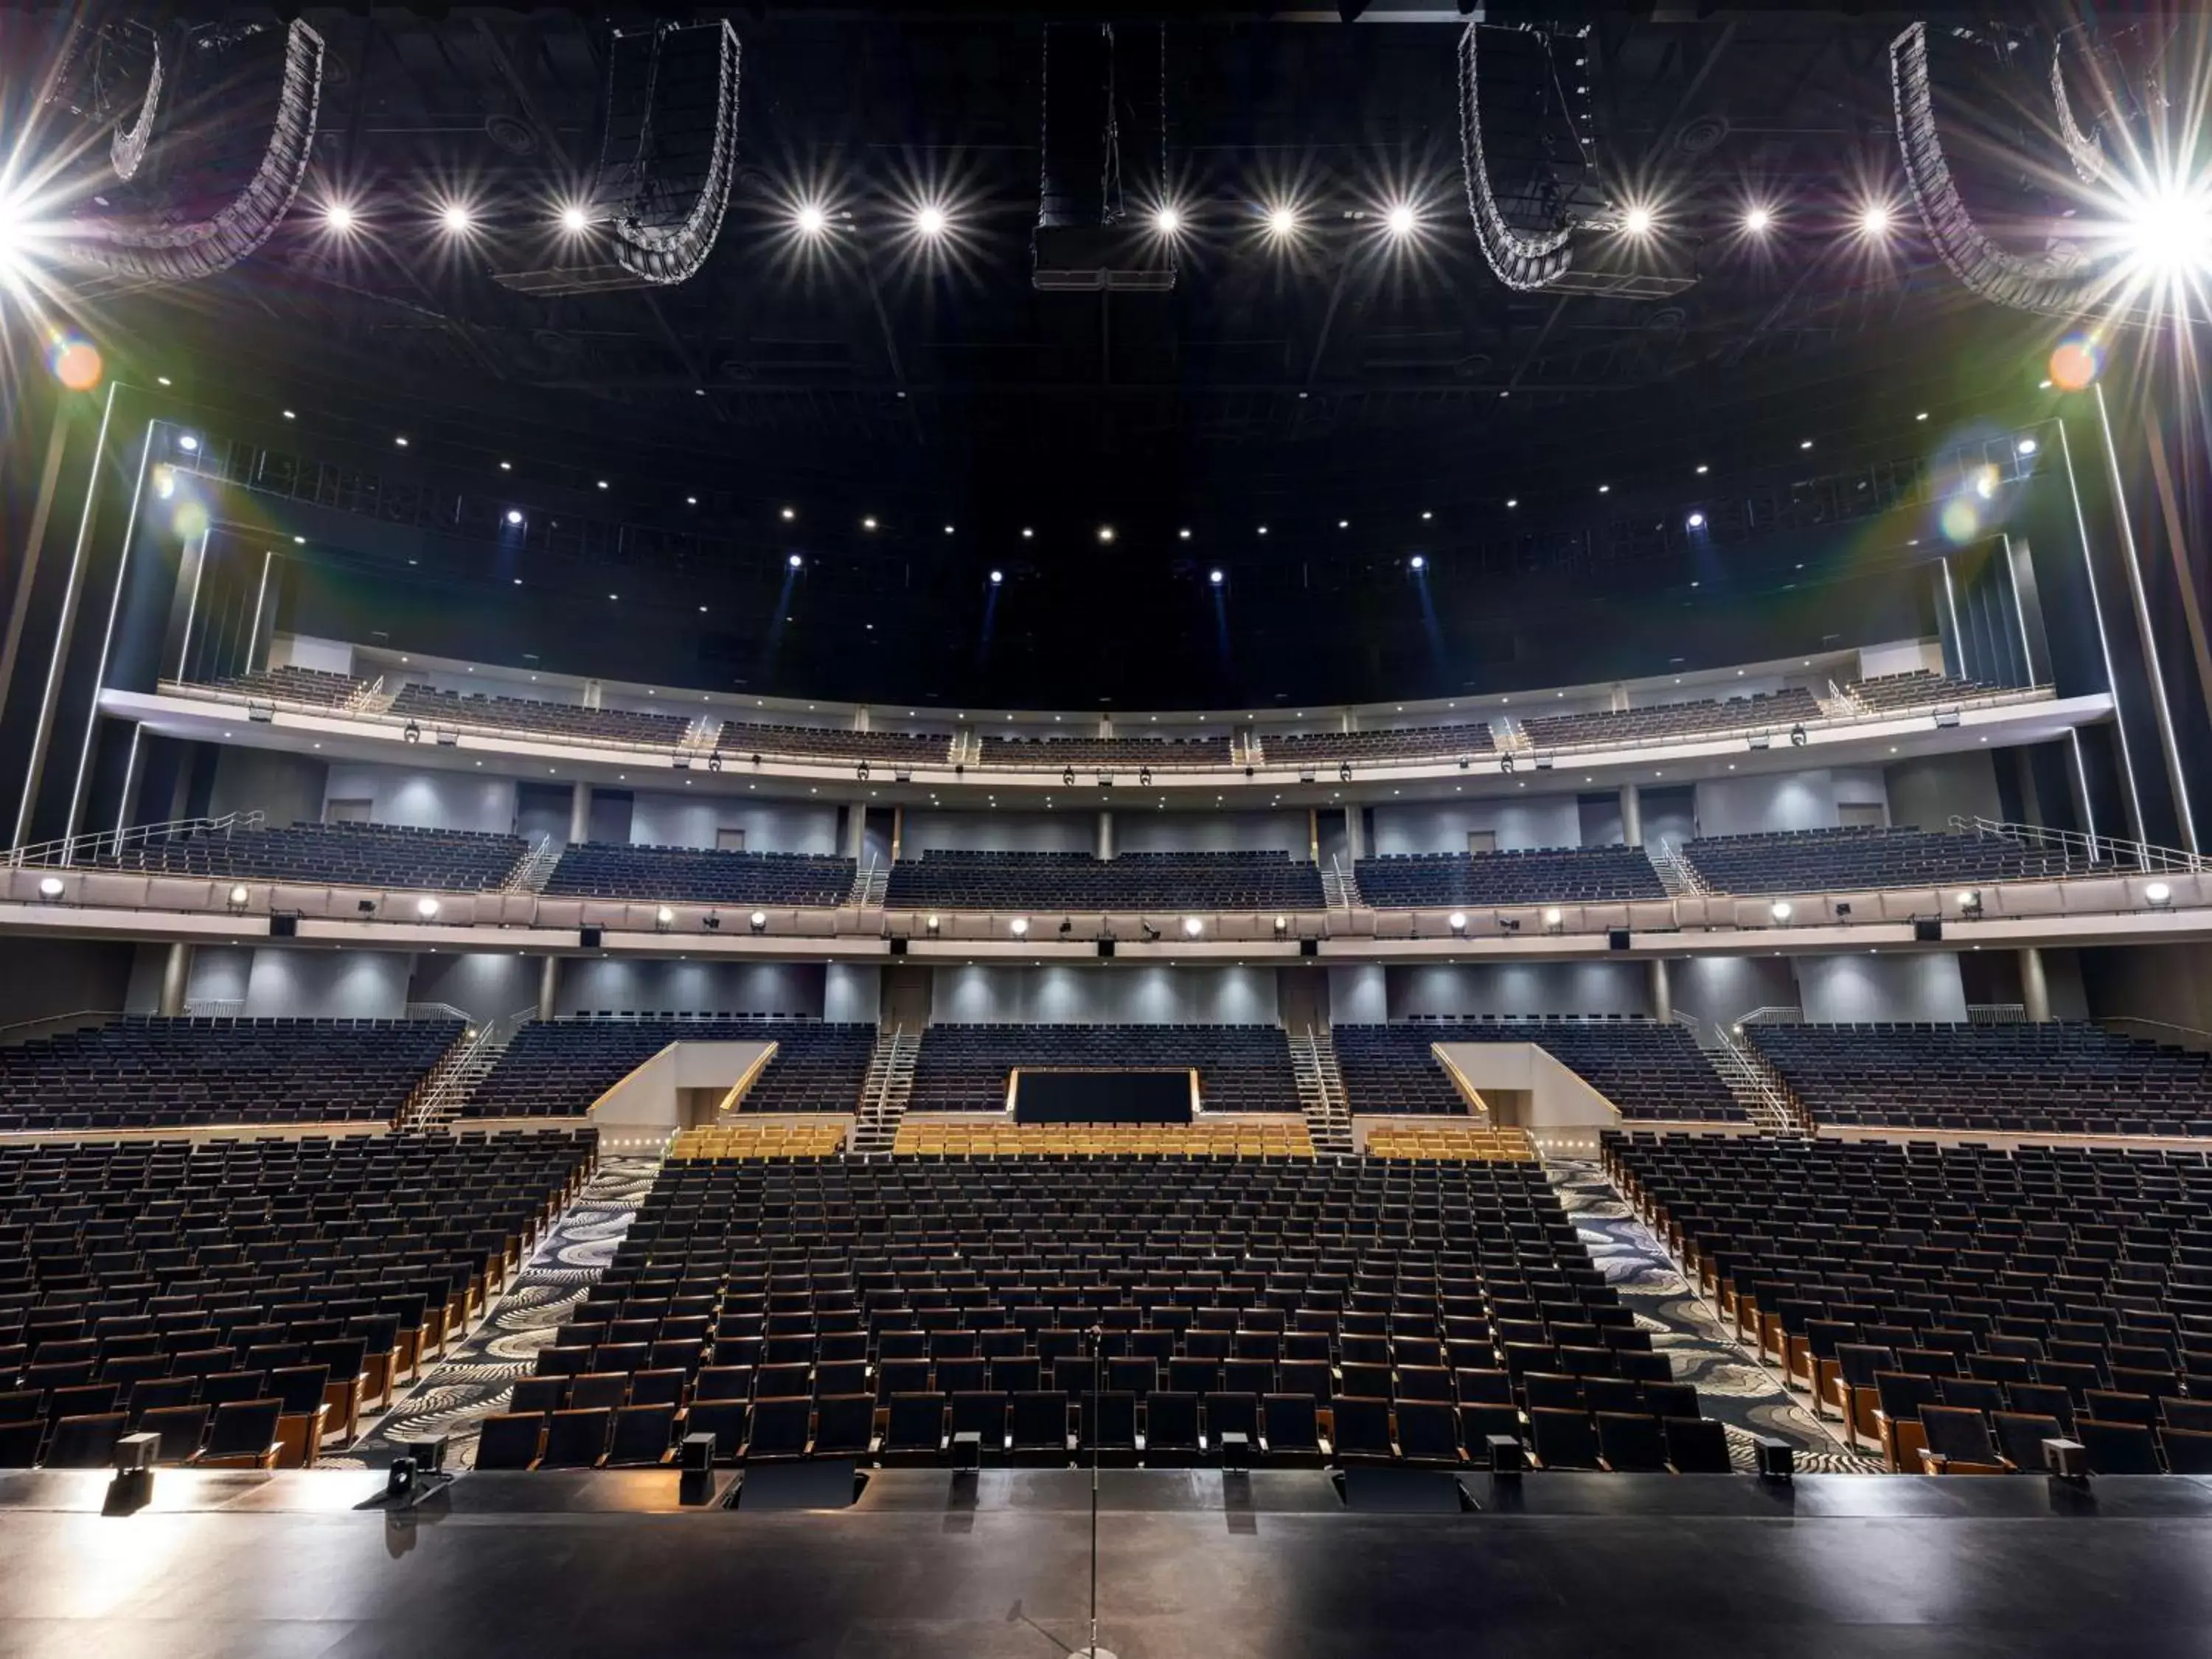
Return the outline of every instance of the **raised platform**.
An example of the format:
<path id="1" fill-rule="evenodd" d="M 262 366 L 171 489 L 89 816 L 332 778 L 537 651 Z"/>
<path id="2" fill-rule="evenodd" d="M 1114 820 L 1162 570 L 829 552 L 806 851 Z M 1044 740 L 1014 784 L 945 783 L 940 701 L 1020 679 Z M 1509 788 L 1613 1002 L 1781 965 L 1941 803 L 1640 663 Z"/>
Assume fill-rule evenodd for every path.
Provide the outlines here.
<path id="1" fill-rule="evenodd" d="M 1468 1477 L 1479 1510 L 1455 1515 L 1350 1514 L 1322 1474 L 1108 1471 L 1102 1482 L 1099 1552 L 1101 1642 L 1129 1659 L 1218 1659 L 1468 1651 L 1513 1656 L 1632 1653 L 1647 1659 L 1729 1653 L 1975 1655 L 2201 1653 L 2212 1601 L 2212 1485 L 2187 1478 L 2107 1479 L 2081 1494 L 2039 1478 L 1802 1477 L 1788 1486 L 1739 1477 L 1528 1474 L 1516 1485 Z M 103 1516 L 104 1474 L 0 1475 L 0 1651 L 13 1656 L 409 1654 L 507 1659 L 597 1652 L 1058 1659 L 1083 1644 L 1088 1591 L 1089 1476 L 1079 1472 L 878 1473 L 851 1510 L 804 1513 L 678 1508 L 674 1474 L 467 1475 L 409 1515 L 355 1508 L 382 1490 L 380 1476 L 355 1473 L 198 1474 L 163 1470 L 138 1513 Z"/>

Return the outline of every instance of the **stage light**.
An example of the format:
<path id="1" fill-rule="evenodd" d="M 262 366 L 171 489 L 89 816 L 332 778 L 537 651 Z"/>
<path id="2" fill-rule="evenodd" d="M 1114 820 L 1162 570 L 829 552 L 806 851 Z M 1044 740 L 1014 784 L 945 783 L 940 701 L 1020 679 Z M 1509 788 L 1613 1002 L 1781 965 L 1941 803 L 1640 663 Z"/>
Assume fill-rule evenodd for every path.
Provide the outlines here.
<path id="1" fill-rule="evenodd" d="M 1152 783 L 1152 772 L 1148 764 L 1139 768 L 1139 781 L 1140 787 L 1149 787 Z"/>
<path id="2" fill-rule="evenodd" d="M 187 453 L 197 453 L 200 446 L 200 441 L 195 435 L 189 434 L 179 434 L 176 443 L 179 449 Z"/>
<path id="3" fill-rule="evenodd" d="M 1425 556 L 1417 554 L 1411 556 L 1408 562 L 1410 568 L 1418 574 L 1425 568 Z"/>
<path id="4" fill-rule="evenodd" d="M 2123 221 L 2130 261 L 2142 271 L 2169 276 L 2200 272 L 2212 263 L 2212 198 L 2203 191 L 2166 180 L 2131 202 Z"/>
<path id="5" fill-rule="evenodd" d="M 1163 204 L 1155 212 L 1152 218 L 1153 228 L 1161 235 L 1170 237 L 1176 236 L 1182 229 L 1182 216 L 1178 207 L 1172 204 Z"/>
<path id="6" fill-rule="evenodd" d="M 228 890 L 228 902 L 232 908 L 241 908 L 248 902 L 250 896 L 248 889 L 242 884 L 234 885 Z"/>
<path id="7" fill-rule="evenodd" d="M 750 931 L 757 935 L 764 933 L 768 927 L 769 918 L 764 911 L 756 910 L 750 914 L 748 920 Z"/>
<path id="8" fill-rule="evenodd" d="M 795 520 L 797 515 L 794 507 L 786 506 L 781 509 L 780 517 L 782 521 L 788 523 Z"/>
<path id="9" fill-rule="evenodd" d="M 1024 937 L 1029 930 L 1029 922 L 1025 917 L 1017 916 L 1012 920 L 1009 925 L 1011 932 L 1017 937 Z"/>
<path id="10" fill-rule="evenodd" d="M 463 235 L 472 230 L 475 225 L 474 215 L 467 204 L 457 200 L 448 202 L 441 208 L 438 216 L 441 228 L 448 235 Z"/>
<path id="11" fill-rule="evenodd" d="M 49 368 L 59 383 L 70 392 L 88 392 L 98 385 L 105 370 L 100 351 L 86 339 L 67 336 L 56 341 L 48 356 Z M 0 271 L 5 271 L 8 259 L 7 238 L 0 234 Z"/>
<path id="12" fill-rule="evenodd" d="M 48 900 L 59 899 L 64 890 L 64 884 L 62 878 L 52 875 L 40 878 L 38 888 L 40 896 Z"/>
<path id="13" fill-rule="evenodd" d="M 1182 930 L 1187 938 L 1197 938 L 1203 932 L 1203 924 L 1200 918 L 1193 916 L 1184 918 L 1182 924 Z"/>
<path id="14" fill-rule="evenodd" d="M 1706 525 L 1706 516 L 1700 511 L 1694 511 L 1689 514 L 1686 522 L 1689 529 L 1693 530 L 1702 529 Z"/>
<path id="15" fill-rule="evenodd" d="M 1464 933 L 1468 925 L 1468 919 L 1464 912 L 1454 912 L 1448 917 L 1448 924 L 1451 931 L 1455 934 L 1460 934 Z"/>
<path id="16" fill-rule="evenodd" d="M 1747 210 L 1742 220 L 1743 228 L 1752 235 L 1763 235 L 1771 228 L 1773 221 L 1772 212 L 1765 206 L 1754 205 Z"/>
<path id="17" fill-rule="evenodd" d="M 404 434 L 395 434 L 394 442 L 395 447 L 404 448 L 410 447 L 410 440 Z"/>
<path id="18" fill-rule="evenodd" d="M 1561 907 L 1547 907 L 1544 911 L 1542 917 L 1544 924 L 1547 928 L 1558 928 L 1563 925 L 1564 915 Z"/>
<path id="19" fill-rule="evenodd" d="M 573 234 L 580 234 L 587 229 L 591 222 L 589 215 L 580 204 L 570 204 L 562 207 L 559 215 L 559 224 L 565 232 Z"/>
<path id="20" fill-rule="evenodd" d="M 520 526 L 524 521 L 524 514 L 518 509 L 509 509 L 505 515 L 506 522 L 511 526 Z"/>
<path id="21" fill-rule="evenodd" d="M 917 234 L 927 239 L 934 239 L 943 234 L 947 228 L 947 218 L 944 209 L 933 204 L 924 204 L 914 216 L 914 228 Z"/>
<path id="22" fill-rule="evenodd" d="M 787 556 L 787 566 L 792 569 L 795 570 L 802 568 L 804 563 L 803 556 L 794 551 Z"/>
<path id="23" fill-rule="evenodd" d="M 1218 588 L 1224 584 L 1225 578 L 1224 570 L 1215 567 L 1209 573 L 1209 583 Z"/>
<path id="24" fill-rule="evenodd" d="M 675 919 L 675 914 L 671 907 L 662 906 L 657 908 L 655 916 L 656 923 L 660 927 L 665 928 L 672 925 Z"/>
<path id="25" fill-rule="evenodd" d="M 1894 218 L 1892 210 L 1886 204 L 1874 203 L 1864 207 L 1858 215 L 1857 225 L 1861 234 L 1869 239 L 1875 240 L 1886 238 L 1893 228 Z"/>
<path id="26" fill-rule="evenodd" d="M 1792 914 L 1793 908 L 1788 901 L 1778 900 L 1771 904 L 1770 910 L 1772 920 L 1778 923 L 1788 922 Z"/>
<path id="27" fill-rule="evenodd" d="M 410 720 L 403 729 L 403 741 L 410 744 L 419 743 L 421 735 L 420 725 Z"/>
<path id="28" fill-rule="evenodd" d="M 437 899 L 427 896 L 418 900 L 415 908 L 418 917 L 425 921 L 432 920 L 439 914 L 440 903 Z"/>
<path id="29" fill-rule="evenodd" d="M 1401 239 L 1411 235 L 1418 228 L 1419 220 L 1417 213 L 1412 204 L 1401 202 L 1389 206 L 1385 216 L 1385 227 L 1392 235 Z"/>
<path id="30" fill-rule="evenodd" d="M 989 572 L 989 584 L 994 586 L 1003 585 L 1003 571 L 994 568 Z"/>
<path id="31" fill-rule="evenodd" d="M 940 917 L 935 915 L 930 915 L 925 921 L 925 930 L 933 936 L 939 932 L 941 925 Z"/>
<path id="32" fill-rule="evenodd" d="M 1650 235 L 1655 228 L 1655 219 L 1652 211 L 1648 206 L 1638 204 L 1631 206 L 1623 216 L 1622 229 L 1629 235 L 1640 238 Z"/>
<path id="33" fill-rule="evenodd" d="M 350 204 L 341 199 L 326 204 L 322 211 L 322 222 L 326 231 L 341 236 L 349 234 L 358 224 L 358 214 Z"/>
<path id="34" fill-rule="evenodd" d="M 1287 917 L 1278 915 L 1273 921 L 1273 931 L 1277 937 L 1280 938 L 1287 933 L 1289 927 L 1289 921 Z"/>
<path id="35" fill-rule="evenodd" d="M 1346 761 L 1340 763 L 1338 776 L 1340 782 L 1348 783 L 1352 781 L 1353 769 L 1352 763 Z"/>
<path id="36" fill-rule="evenodd" d="M 2039 446 L 2035 438 L 2021 438 L 2016 445 L 2016 453 L 2023 458 L 2032 456 L 2037 453 Z"/>
<path id="37" fill-rule="evenodd" d="M 1269 210 L 1266 216 L 1266 225 L 1270 234 L 1279 240 L 1286 240 L 1295 235 L 1299 228 L 1299 219 L 1296 210 L 1289 204 L 1279 204 Z"/>
<path id="38" fill-rule="evenodd" d="M 2156 881 L 2147 884 L 2142 893 L 2147 902 L 2154 906 L 2165 906 L 2172 902 L 2172 889 L 2168 882 Z"/>
<path id="39" fill-rule="evenodd" d="M 1063 768 L 1062 781 L 1063 786 L 1068 787 L 1075 787 L 1075 775 L 1072 767 Z"/>
<path id="40" fill-rule="evenodd" d="M 1790 733 L 1790 740 L 1792 746 L 1801 748 L 1808 745 L 1808 735 L 1802 724 L 1792 726 Z"/>
<path id="41" fill-rule="evenodd" d="M 809 237 L 819 236 L 827 229 L 829 222 L 827 214 L 822 207 L 814 203 L 805 203 L 798 207 L 793 218 L 794 226 L 801 234 Z"/>
<path id="42" fill-rule="evenodd" d="M 1980 915 L 1983 905 L 1982 895 L 1978 890 L 1966 890 L 1957 893 L 1954 904 L 1961 915 L 1972 916 Z"/>

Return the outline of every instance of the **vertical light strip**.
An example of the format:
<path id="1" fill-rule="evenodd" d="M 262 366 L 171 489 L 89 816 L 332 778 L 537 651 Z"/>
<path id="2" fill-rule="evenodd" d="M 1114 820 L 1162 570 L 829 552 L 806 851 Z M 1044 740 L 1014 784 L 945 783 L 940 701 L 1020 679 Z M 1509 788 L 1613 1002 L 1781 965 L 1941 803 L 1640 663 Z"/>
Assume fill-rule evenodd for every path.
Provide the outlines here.
<path id="1" fill-rule="evenodd" d="M 2004 556 L 2008 579 L 2014 602 L 2014 619 L 2017 625 L 2022 653 L 2021 662 L 2031 686 L 2035 684 L 2036 673 L 2033 652 L 2026 618 L 2025 600 L 2021 590 L 2017 563 L 2014 556 L 2013 538 L 2008 533 L 2002 533 L 2000 538 Z"/>
<path id="2" fill-rule="evenodd" d="M 273 555 L 270 550 L 264 549 L 252 625 L 246 643 L 246 668 L 249 672 L 257 670 L 261 666 L 255 659 L 265 600 L 266 590 Z"/>
<path id="3" fill-rule="evenodd" d="M 2068 730 L 2076 791 L 2086 831 L 2090 840 L 2093 859 L 2098 835 L 2093 797 L 2087 787 L 2085 763 L 2079 738 L 2079 726 L 2069 726 Z"/>
<path id="4" fill-rule="evenodd" d="M 197 618 L 198 602 L 200 593 L 210 531 L 204 531 L 194 544 L 187 544 L 187 552 L 193 561 L 193 576 L 187 611 L 180 639 L 178 679 L 185 681 L 188 665 L 191 632 Z"/>
<path id="5" fill-rule="evenodd" d="M 2185 849 L 2194 854 L 2199 850 L 2185 775 L 2182 769 L 2131 523 L 2124 496 L 2124 487 L 2102 386 L 2093 387 L 2101 431 L 2109 483 L 2122 536 L 2123 549 L 2139 634 L 2147 660 L 2154 699 L 2154 712 L 2179 816 Z"/>
<path id="6" fill-rule="evenodd" d="M 1945 604 L 1949 620 L 1953 646 L 1957 658 L 1960 677 L 1967 679 L 1976 678 L 1967 661 L 1966 643 L 1960 621 L 1949 557 L 1938 561 L 1942 577 Z"/>
<path id="7" fill-rule="evenodd" d="M 106 447 L 119 383 L 111 380 L 103 406 L 60 613 L 57 619 L 54 642 L 10 845 L 21 846 L 28 831 L 33 805 L 51 739 L 52 714 L 63 670 L 66 641 L 73 626 L 81 592 L 83 558 L 90 531 Z"/>
<path id="8" fill-rule="evenodd" d="M 142 439 L 141 453 L 98 662 L 64 835 L 74 837 L 79 825 L 100 699 L 139 516 L 150 457 L 151 441 L 157 422 L 149 419 Z"/>
<path id="9" fill-rule="evenodd" d="M 2114 669 L 2100 594 L 2094 569 L 2094 557 L 2071 458 L 2069 431 L 2063 420 L 2057 424 L 2063 458 L 2076 521 L 2078 542 L 2092 601 L 2093 617 L 2098 632 L 2109 693 L 2114 703 L 2115 727 L 2133 824 L 2139 840 L 2142 832 L 2142 815 L 2124 720 L 2120 714 L 2120 690 Z"/>
<path id="10" fill-rule="evenodd" d="M 143 721 L 133 721 L 131 743 L 127 757 L 124 782 L 118 802 L 115 827 L 115 832 L 119 847 L 120 838 L 127 828 L 131 801 L 139 782 L 142 761 L 142 743 L 144 729 Z"/>

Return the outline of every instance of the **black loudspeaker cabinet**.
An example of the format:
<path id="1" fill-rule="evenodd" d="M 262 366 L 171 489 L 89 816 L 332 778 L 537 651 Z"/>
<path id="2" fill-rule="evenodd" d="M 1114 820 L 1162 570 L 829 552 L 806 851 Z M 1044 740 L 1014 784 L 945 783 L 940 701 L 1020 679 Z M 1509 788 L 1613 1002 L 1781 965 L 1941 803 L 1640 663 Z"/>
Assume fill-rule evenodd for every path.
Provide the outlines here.
<path id="1" fill-rule="evenodd" d="M 601 946 L 603 937 L 603 927 L 597 926 L 586 926 L 580 928 L 580 945 L 586 949 L 596 949 Z"/>
<path id="2" fill-rule="evenodd" d="M 1921 917 L 1914 920 L 1914 937 L 1917 943 L 1939 943 L 1944 938 L 1942 920 L 1939 917 Z"/>
<path id="3" fill-rule="evenodd" d="M 1319 951 L 1319 942 L 1317 939 L 1304 938 L 1299 940 L 1301 957 L 1317 957 Z"/>
<path id="4" fill-rule="evenodd" d="M 1629 930 L 1623 928 L 1608 929 L 1607 937 L 1608 948 L 1614 951 L 1626 951 L 1631 948 L 1631 937 Z"/>
<path id="5" fill-rule="evenodd" d="M 908 954 L 908 940 L 902 937 L 895 936 L 889 940 L 889 953 L 895 957 L 902 957 Z"/>
<path id="6" fill-rule="evenodd" d="M 1096 941 L 1096 949 L 1097 957 L 1103 958 L 1114 958 L 1116 951 L 1116 941 L 1111 939 L 1102 939 Z"/>
<path id="7" fill-rule="evenodd" d="M 297 937 L 298 916 L 292 915 L 271 915 L 270 921 L 269 934 L 273 939 L 289 939 Z"/>

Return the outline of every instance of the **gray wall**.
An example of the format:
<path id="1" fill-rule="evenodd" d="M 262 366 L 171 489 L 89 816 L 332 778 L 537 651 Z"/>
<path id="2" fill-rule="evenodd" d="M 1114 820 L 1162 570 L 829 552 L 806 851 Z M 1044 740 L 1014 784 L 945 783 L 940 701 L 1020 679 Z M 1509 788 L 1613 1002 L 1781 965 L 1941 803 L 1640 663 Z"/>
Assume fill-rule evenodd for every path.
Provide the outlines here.
<path id="1" fill-rule="evenodd" d="M 410 1001 L 445 1002 L 460 1008 L 478 1023 L 497 1021 L 536 1005 L 542 958 L 514 951 L 477 951 L 425 953 L 416 957 Z"/>
<path id="2" fill-rule="evenodd" d="M 490 774 L 340 762 L 329 767 L 325 799 L 369 799 L 374 821 L 408 826 L 511 833 L 516 823 L 515 781 Z"/>
<path id="3" fill-rule="evenodd" d="M 1925 757 L 1892 763 L 1884 769 L 1893 824 L 1932 830 L 1946 830 L 1953 815 L 2002 819 L 1992 752 L 1978 747 L 1971 751 Z"/>
<path id="4" fill-rule="evenodd" d="M 2077 953 L 2088 1012 L 2097 1018 L 2126 1016 L 2159 1021 L 2200 1030 L 2212 1030 L 2212 945 L 2176 944 L 2087 948 Z M 2058 988 L 2054 978 L 2051 984 L 2054 1012 L 2057 1012 Z M 2046 951 L 2046 977 L 2050 979 L 2050 962 L 2059 953 Z"/>
<path id="5" fill-rule="evenodd" d="M 755 963 L 591 957 L 565 960 L 556 1013 L 659 1012 L 778 1013 L 820 1016 L 824 1010 L 825 969 L 821 963 Z"/>
<path id="6" fill-rule="evenodd" d="M 902 837 L 902 855 L 915 860 L 928 850 L 1096 852 L 1097 821 L 1095 805 L 1084 809 L 1033 812 L 1000 811 L 967 812 L 909 811 L 904 819 Z M 1127 828 L 1127 819 L 1139 815 L 1125 810 L 1115 817 L 1117 833 Z"/>
<path id="7" fill-rule="evenodd" d="M 1621 844 L 1626 838 L 1619 792 L 1608 791 L 1600 793 L 1587 793 L 1577 798 L 1577 807 L 1581 844 L 1590 847 Z"/>
<path id="8" fill-rule="evenodd" d="M 1535 795 L 1528 797 L 1462 802 L 1372 803 L 1373 855 L 1466 852 L 1469 830 L 1494 830 L 1499 850 L 1576 846 L 1581 842 L 1581 819 L 1576 795 Z"/>
<path id="9" fill-rule="evenodd" d="M 225 746 L 219 750 L 208 809 L 210 817 L 221 817 L 237 811 L 262 810 L 271 826 L 320 821 L 328 768 L 321 759 L 278 750 Z"/>
<path id="10" fill-rule="evenodd" d="M 1881 771 L 1872 768 L 1841 768 L 1834 769 L 1747 775 L 1699 781 L 1696 786 L 1697 833 L 1708 836 L 1830 828 L 1838 823 L 1838 801 L 1879 803 L 1885 799 Z M 1654 838 L 1647 823 L 1646 842 Z"/>
<path id="11" fill-rule="evenodd" d="M 1331 965 L 1326 970 L 1328 988 L 1328 1010 L 1330 1024 L 1374 1024 L 1385 1023 L 1389 1017 L 1389 994 L 1386 967 L 1378 963 Z"/>
<path id="12" fill-rule="evenodd" d="M 1728 1026 L 1757 1007 L 1798 1006 L 1798 987 L 1789 960 L 1779 957 L 1741 956 L 1673 959 L 1669 966 L 1669 990 L 1674 1010 L 1693 1017 L 1709 1025 Z"/>
<path id="13" fill-rule="evenodd" d="M 414 957 L 405 952 L 307 948 L 204 946 L 196 951 L 187 994 L 189 1001 L 242 1002 L 247 1016 L 290 1018 L 399 1018 L 408 1000 Z M 158 969 L 152 982 L 158 990 Z"/>
<path id="14" fill-rule="evenodd" d="M 1268 968 L 1182 966 L 1094 961 L 1085 963 L 1028 968 L 976 964 L 934 969 L 931 1018 L 933 1024 L 1024 1023 L 1046 1024 L 1273 1024 L 1278 1019 L 1274 971 Z"/>
<path id="15" fill-rule="evenodd" d="M 878 1024 L 880 1019 L 882 969 L 878 965 L 833 963 L 825 965 L 823 1018 L 837 1023 Z"/>
<path id="16" fill-rule="evenodd" d="M 1696 810 L 1696 791 L 1692 786 L 1644 787 L 1640 790 L 1639 803 L 1644 846 L 1655 849 L 1668 843 L 1678 847 L 1698 834 Z"/>
<path id="17" fill-rule="evenodd" d="M 1309 820 L 1304 811 L 1200 814 L 1121 810 L 1115 813 L 1115 826 L 1117 854 L 1279 850 L 1303 862 L 1309 855 Z"/>
<path id="18" fill-rule="evenodd" d="M 1648 971 L 1641 962 L 1512 962 L 1416 964 L 1389 967 L 1386 971 L 1388 1016 L 1394 1021 L 1419 1017 L 1498 1015 L 1645 1014 L 1650 1012 Z"/>
<path id="19" fill-rule="evenodd" d="M 82 1011 L 125 1010 L 135 969 L 134 947 L 128 943 L 12 937 L 0 941 L 0 1026 Z M 154 984 L 158 994 L 161 958 L 166 955 L 166 946 L 143 947 L 155 954 Z"/>
<path id="20" fill-rule="evenodd" d="M 1837 957 L 1801 957 L 1791 959 L 1804 1018 L 1809 1022 L 1863 1023 L 1875 1021 L 1964 1021 L 1966 1002 L 1955 951 L 1879 954 L 1869 952 Z"/>
<path id="21" fill-rule="evenodd" d="M 629 838 L 632 843 L 711 848 L 716 844 L 718 829 L 743 829 L 747 851 L 837 854 L 846 850 L 838 842 L 838 805 L 735 799 L 687 789 L 662 792 L 635 791 L 633 798 Z"/>
<path id="22" fill-rule="evenodd" d="M 187 985 L 187 1001 L 243 1002 L 246 997 L 255 951 L 252 946 L 200 946 L 196 950 Z M 155 1005 L 150 997 L 143 1006 L 149 1012 Z M 158 992 L 158 971 L 153 980 Z"/>

